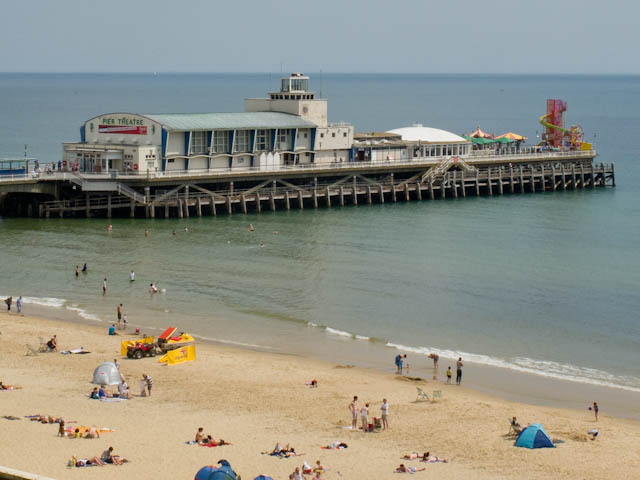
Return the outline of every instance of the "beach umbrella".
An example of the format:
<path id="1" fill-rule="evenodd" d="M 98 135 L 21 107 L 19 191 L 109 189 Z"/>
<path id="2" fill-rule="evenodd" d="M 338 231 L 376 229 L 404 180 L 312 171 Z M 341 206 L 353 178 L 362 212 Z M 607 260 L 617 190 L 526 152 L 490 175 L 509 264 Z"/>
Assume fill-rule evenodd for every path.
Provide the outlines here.
<path id="1" fill-rule="evenodd" d="M 503 144 L 512 143 L 516 142 L 516 140 L 505 137 L 496 137 L 494 140 L 494 142 Z"/>
<path id="2" fill-rule="evenodd" d="M 473 144 L 482 145 L 490 144 L 494 143 L 494 141 L 490 139 L 481 137 L 472 137 L 472 142 Z"/>
<path id="3" fill-rule="evenodd" d="M 473 138 L 484 138 L 489 139 L 493 138 L 493 135 L 487 133 L 481 130 L 479 126 L 478 126 L 476 130 L 468 135 Z"/>
<path id="4" fill-rule="evenodd" d="M 273 480 L 272 477 L 267 476 L 263 475 L 256 476 L 254 480 Z"/>
<path id="5" fill-rule="evenodd" d="M 509 132 L 502 135 L 495 137 L 497 139 L 503 138 L 507 138 L 514 141 L 520 141 L 527 140 L 527 137 L 511 132 Z"/>

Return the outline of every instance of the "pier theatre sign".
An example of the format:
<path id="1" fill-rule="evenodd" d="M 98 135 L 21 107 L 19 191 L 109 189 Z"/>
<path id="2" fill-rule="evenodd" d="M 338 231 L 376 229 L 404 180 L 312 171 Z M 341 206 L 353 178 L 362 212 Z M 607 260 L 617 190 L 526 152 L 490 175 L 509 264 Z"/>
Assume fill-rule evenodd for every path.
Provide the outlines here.
<path id="1" fill-rule="evenodd" d="M 107 117 L 99 117 L 98 133 L 115 134 L 124 134 L 147 135 L 147 126 L 144 125 L 144 121 L 138 118 L 124 117 Z M 90 125 L 90 131 L 93 131 L 94 126 L 92 122 Z M 155 130 L 155 125 L 153 125 L 151 130 Z"/>

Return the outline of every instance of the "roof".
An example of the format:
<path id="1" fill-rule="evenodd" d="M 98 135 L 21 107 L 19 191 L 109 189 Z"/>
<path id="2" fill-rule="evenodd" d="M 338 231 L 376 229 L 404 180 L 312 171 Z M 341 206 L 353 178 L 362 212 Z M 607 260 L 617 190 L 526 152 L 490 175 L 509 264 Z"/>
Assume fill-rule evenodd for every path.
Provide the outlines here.
<path id="1" fill-rule="evenodd" d="M 420 124 L 412 125 L 414 126 L 395 129 L 388 132 L 394 134 L 401 135 L 403 141 L 417 142 L 434 143 L 468 142 L 467 140 L 453 133 L 444 130 L 427 127 L 424 127 Z"/>
<path id="2" fill-rule="evenodd" d="M 284 128 L 313 128 L 317 125 L 296 115 L 277 112 L 243 112 L 239 113 L 206 113 L 184 114 L 145 114 L 144 116 L 159 123 L 167 130 L 183 131 L 223 129 Z"/>

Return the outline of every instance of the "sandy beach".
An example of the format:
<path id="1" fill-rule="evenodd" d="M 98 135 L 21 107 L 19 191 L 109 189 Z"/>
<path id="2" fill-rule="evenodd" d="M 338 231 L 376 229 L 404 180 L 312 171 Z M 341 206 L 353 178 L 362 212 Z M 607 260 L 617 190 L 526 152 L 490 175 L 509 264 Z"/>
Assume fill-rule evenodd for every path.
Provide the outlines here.
<path id="1" fill-rule="evenodd" d="M 539 406 L 511 402 L 466 388 L 431 380 L 418 382 L 393 374 L 318 361 L 296 356 L 261 352 L 200 343 L 196 362 L 167 367 L 154 359 L 129 360 L 118 356 L 121 337 L 108 337 L 106 328 L 3 313 L 0 317 L 0 381 L 23 388 L 0 392 L 0 415 L 21 417 L 13 421 L 0 418 L 3 434 L 0 438 L 0 465 L 58 478 L 192 478 L 201 466 L 226 458 L 244 480 L 263 474 L 284 480 L 304 460 L 313 465 L 319 459 L 327 470 L 323 479 L 396 478 L 394 470 L 400 463 L 427 468 L 417 476 L 442 479 L 536 479 L 542 477 L 572 479 L 635 478 L 640 470 L 640 422 L 602 415 L 596 424 L 592 412 Z M 95 366 L 118 357 L 134 396 L 131 400 L 111 403 L 87 399 Z M 370 401 L 370 417 L 379 416 L 383 396 L 390 400 L 389 431 L 367 434 L 342 428 L 350 423 L 349 401 L 358 394 L 361 405 Z M 513 438 L 508 438 L 509 418 L 516 415 L 521 423 L 541 422 L 558 448 L 532 450 L 513 447 Z M 58 425 L 43 425 L 23 417 L 36 414 L 55 415 L 77 424 L 115 429 L 95 440 L 58 438 Z M 73 454 L 85 458 L 101 454 L 109 446 L 131 462 L 124 465 L 86 468 L 67 468 L 67 463 Z M 60 349 L 83 347 L 92 354 L 82 355 L 41 354 L 27 357 L 25 344 L 37 345 L 39 337 L 49 338 L 56 333 Z M 215 438 L 233 443 L 229 446 L 210 448 L 186 444 L 200 426 Z M 449 463 L 426 464 L 401 460 L 401 454 L 413 451 L 426 452 L 449 459 Z M 277 442 L 291 444 L 301 456 L 283 460 L 260 453 L 272 449 Z M 434 402 L 416 403 L 416 385 L 428 392 L 441 389 L 443 397 Z M 153 396 L 139 397 L 139 381 L 144 371 L 154 378 Z M 334 441 L 346 442 L 350 448 L 337 451 L 320 448 Z M 588 439 L 586 433 L 596 427 L 600 433 L 595 442 Z M 310 389 L 305 382 L 317 378 L 320 387 Z"/>

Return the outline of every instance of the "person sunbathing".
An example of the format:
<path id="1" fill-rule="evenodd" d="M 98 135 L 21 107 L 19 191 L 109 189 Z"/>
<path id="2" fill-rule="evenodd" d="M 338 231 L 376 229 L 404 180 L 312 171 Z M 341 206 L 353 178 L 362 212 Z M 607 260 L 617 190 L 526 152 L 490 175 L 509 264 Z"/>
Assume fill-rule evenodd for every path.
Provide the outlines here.
<path id="1" fill-rule="evenodd" d="M 413 460 L 411 459 L 423 458 L 421 457 L 423 456 L 416 452 L 410 452 L 412 453 L 405 454 L 401 457 L 404 459 Z M 428 451 L 427 454 L 425 455 L 428 455 Z"/>
<path id="2" fill-rule="evenodd" d="M 420 459 L 421 462 L 434 463 L 448 463 L 447 459 L 436 456 L 430 456 L 429 452 L 427 452 L 423 454 L 423 455 Z"/>
<path id="3" fill-rule="evenodd" d="M 426 470 L 426 467 L 418 468 L 411 466 L 405 466 L 404 464 L 400 464 L 399 467 L 396 468 L 395 472 L 400 473 L 417 473 L 415 472 Z"/>
<path id="4" fill-rule="evenodd" d="M 95 438 L 100 438 L 99 434 L 99 430 L 94 426 L 92 426 L 86 433 L 84 436 L 84 438 L 94 439 Z"/>
<path id="5" fill-rule="evenodd" d="M 110 446 L 109 448 L 102 453 L 101 459 L 104 463 L 108 463 L 116 465 L 120 465 L 127 460 L 125 459 L 120 459 L 119 455 L 114 455 L 113 452 L 113 447 Z"/>
<path id="6" fill-rule="evenodd" d="M 59 423 L 63 421 L 63 419 L 59 417 L 55 417 L 46 415 L 35 415 L 31 417 L 30 418 L 31 421 L 37 421 L 44 424 L 48 424 Z"/>
<path id="7" fill-rule="evenodd" d="M 202 446 L 215 447 L 219 446 L 230 445 L 230 443 L 225 441 L 221 439 L 217 441 L 210 435 L 208 435 L 201 444 Z"/>
<path id="8" fill-rule="evenodd" d="M 72 459 L 72 463 L 77 467 L 94 466 L 92 465 L 103 466 L 106 464 L 97 457 L 94 457 L 90 459 L 79 459 L 75 456 L 73 456 Z"/>
<path id="9" fill-rule="evenodd" d="M 0 390 L 14 390 L 23 388 L 19 386 L 18 386 L 2 384 L 4 383 L 1 380 L 0 382 Z"/>

